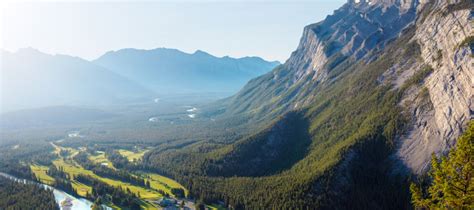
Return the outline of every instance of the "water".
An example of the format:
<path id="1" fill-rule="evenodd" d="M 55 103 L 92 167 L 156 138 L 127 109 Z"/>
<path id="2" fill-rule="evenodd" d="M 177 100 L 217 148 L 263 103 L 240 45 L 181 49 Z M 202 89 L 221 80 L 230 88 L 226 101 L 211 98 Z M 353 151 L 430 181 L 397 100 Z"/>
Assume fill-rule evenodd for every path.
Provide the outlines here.
<path id="1" fill-rule="evenodd" d="M 66 198 L 70 198 L 72 201 L 73 207 L 72 205 L 72 210 L 90 210 L 93 203 L 83 198 L 75 198 L 75 197 L 64 192 L 53 188 L 49 186 L 44 186 L 51 189 L 53 189 L 53 193 L 55 197 L 56 202 L 60 205 L 61 201 L 65 200 Z"/>
<path id="2" fill-rule="evenodd" d="M 189 109 L 185 110 L 189 113 L 191 114 L 188 114 L 188 117 L 191 118 L 195 118 L 196 116 L 195 111 L 196 113 L 197 109 L 196 107 L 189 107 L 192 109 Z"/>
<path id="3" fill-rule="evenodd" d="M 60 203 L 67 198 L 71 199 L 73 205 L 71 209 L 74 210 L 90 210 L 93 203 L 90 201 L 86 199 L 82 198 L 77 198 L 65 192 L 47 185 L 43 184 L 40 184 L 43 186 L 48 189 L 52 189 L 54 194 L 56 203 L 60 206 Z M 0 171 L 0 176 L 1 176 L 17 181 L 24 183 L 31 182 L 33 181 L 31 181 L 23 179 L 19 179 L 15 177 L 8 174 L 2 173 Z M 106 206 L 102 206 L 108 210 L 112 210 L 112 208 Z"/>

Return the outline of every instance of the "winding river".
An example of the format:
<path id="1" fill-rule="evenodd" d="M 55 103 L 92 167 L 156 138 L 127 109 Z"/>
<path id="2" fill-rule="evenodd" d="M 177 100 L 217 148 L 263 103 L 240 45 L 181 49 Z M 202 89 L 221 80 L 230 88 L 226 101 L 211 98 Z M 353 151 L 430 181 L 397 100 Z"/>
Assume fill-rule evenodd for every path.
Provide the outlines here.
<path id="1" fill-rule="evenodd" d="M 90 210 L 93 203 L 90 201 L 86 199 L 82 198 L 77 198 L 65 192 L 47 185 L 43 184 L 40 184 L 43 186 L 48 189 L 52 189 L 55 197 L 55 199 L 59 206 L 61 202 L 67 198 L 71 199 L 73 205 L 71 209 L 74 210 Z M 5 173 L 0 172 L 0 176 L 2 176 L 19 182 L 28 183 L 35 183 L 35 182 L 23 179 L 20 179 Z M 112 210 L 112 208 L 106 206 L 102 206 L 107 210 Z"/>

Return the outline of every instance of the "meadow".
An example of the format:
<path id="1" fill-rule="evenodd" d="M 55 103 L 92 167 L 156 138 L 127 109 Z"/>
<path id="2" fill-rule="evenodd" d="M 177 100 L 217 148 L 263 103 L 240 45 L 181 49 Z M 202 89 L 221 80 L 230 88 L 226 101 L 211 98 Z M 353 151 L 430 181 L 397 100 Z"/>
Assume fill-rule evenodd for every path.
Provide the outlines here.
<path id="1" fill-rule="evenodd" d="M 59 157 L 52 161 L 53 165 L 68 174 L 68 178 L 78 195 L 84 197 L 92 193 L 92 187 L 77 181 L 73 178 L 79 175 L 85 175 L 101 181 L 113 187 L 123 189 L 132 193 L 137 196 L 140 200 L 141 207 L 144 209 L 156 209 L 156 204 L 154 204 L 150 201 L 155 201 L 163 197 L 163 193 L 173 196 L 171 189 L 174 188 L 180 188 L 185 189 L 183 186 L 174 180 L 158 174 L 146 172 L 140 172 L 132 175 L 134 176 L 141 177 L 146 181 L 150 183 L 150 188 L 148 189 L 145 187 L 122 181 L 97 175 L 93 171 L 88 170 L 83 167 L 73 159 L 80 151 L 84 151 L 86 148 L 78 148 L 62 147 L 52 143 L 55 149 L 53 153 Z M 35 164 L 31 164 L 30 167 L 32 171 L 35 175 L 38 181 L 48 185 L 54 184 L 55 179 L 47 174 L 48 167 L 46 166 Z M 100 151 L 89 155 L 88 157 L 93 163 L 108 167 L 114 170 L 117 170 L 107 158 L 106 153 Z M 143 156 L 146 151 L 135 151 L 137 152 L 121 149 L 120 153 L 131 162 L 136 161 Z M 108 205 L 113 207 L 114 205 L 110 203 Z M 189 192 L 185 190 L 186 194 Z"/>

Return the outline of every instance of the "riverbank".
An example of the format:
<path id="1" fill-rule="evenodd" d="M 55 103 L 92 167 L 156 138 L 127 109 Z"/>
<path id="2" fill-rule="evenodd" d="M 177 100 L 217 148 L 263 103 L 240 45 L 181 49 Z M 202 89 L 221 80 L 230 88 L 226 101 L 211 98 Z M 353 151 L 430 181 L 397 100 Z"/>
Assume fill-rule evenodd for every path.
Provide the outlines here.
<path id="1" fill-rule="evenodd" d="M 93 203 L 87 199 L 75 197 L 63 191 L 42 183 L 38 183 L 30 180 L 22 179 L 16 177 L 5 173 L 0 172 L 0 176 L 2 176 L 19 182 L 26 183 L 38 184 L 45 187 L 46 189 L 50 189 L 53 190 L 53 195 L 54 193 L 56 203 L 60 206 L 61 206 L 61 202 L 68 198 L 72 200 L 71 201 L 73 205 L 71 209 L 72 210 L 90 210 Z M 107 210 L 111 210 L 113 209 L 104 205 L 102 206 Z"/>

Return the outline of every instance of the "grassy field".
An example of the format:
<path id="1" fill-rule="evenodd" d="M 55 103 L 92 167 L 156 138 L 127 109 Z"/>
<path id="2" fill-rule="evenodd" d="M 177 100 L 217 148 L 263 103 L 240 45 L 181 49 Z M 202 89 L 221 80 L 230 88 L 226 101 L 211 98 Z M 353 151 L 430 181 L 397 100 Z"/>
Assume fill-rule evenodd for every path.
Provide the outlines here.
<path id="1" fill-rule="evenodd" d="M 94 163 L 109 167 L 110 168 L 115 169 L 112 162 L 111 162 L 106 158 L 105 153 L 101 152 L 99 152 L 95 155 L 91 155 L 89 156 L 89 160 L 90 160 Z"/>
<path id="2" fill-rule="evenodd" d="M 171 195 L 171 188 L 180 188 L 185 189 L 186 196 L 189 192 L 179 183 L 169 178 L 157 174 L 149 173 L 140 174 L 148 181 L 149 181 L 152 189 L 147 189 L 143 187 L 133 185 L 133 184 L 98 176 L 91 171 L 85 169 L 75 162 L 72 158 L 86 148 L 78 149 L 61 147 L 52 143 L 55 148 L 54 153 L 60 157 L 52 162 L 57 168 L 61 167 L 71 178 L 80 174 L 84 175 L 88 175 L 104 182 L 111 186 L 120 187 L 124 189 L 128 189 L 133 193 L 139 196 L 142 200 L 142 208 L 147 209 L 157 209 L 157 207 L 145 200 L 155 200 L 164 197 L 156 190 L 162 190 Z M 47 174 L 48 167 L 37 165 L 31 165 L 31 169 L 39 180 L 43 183 L 50 185 L 54 184 L 54 179 Z M 107 166 L 115 169 L 110 161 L 106 158 L 105 153 L 100 152 L 88 157 L 92 162 L 99 164 L 107 163 Z M 91 187 L 75 181 L 72 181 L 72 185 L 79 195 L 84 196 L 88 193 L 93 192 Z M 121 150 L 118 152 L 131 161 L 133 161 L 142 158 L 146 151 L 134 152 L 126 150 Z M 60 155 L 63 150 L 68 150 L 68 157 L 61 157 Z"/>
<path id="3" fill-rule="evenodd" d="M 83 168 L 78 165 L 73 163 L 69 163 L 61 159 L 59 159 L 52 162 L 58 167 L 62 167 L 66 173 L 67 173 L 71 176 L 75 176 L 79 174 L 88 175 L 100 180 L 112 186 L 117 187 L 121 187 L 125 189 L 129 188 L 131 192 L 137 195 L 140 195 L 140 198 L 145 199 L 157 199 L 162 197 L 162 195 L 155 191 L 149 190 L 142 187 L 136 186 L 129 183 L 124 182 L 98 176 L 91 171 Z"/>
<path id="4" fill-rule="evenodd" d="M 36 165 L 31 165 L 30 167 L 32 171 L 35 175 L 38 180 L 39 181 L 45 184 L 50 185 L 54 184 L 54 178 L 51 177 L 46 173 L 48 169 L 48 167 Z"/>
<path id="5" fill-rule="evenodd" d="M 127 158 L 130 162 L 134 162 L 141 159 L 143 156 L 148 150 L 144 150 L 137 152 L 130 151 L 128 150 L 124 150 L 122 149 L 117 151 L 123 156 Z"/>
<path id="6" fill-rule="evenodd" d="M 182 185 L 175 181 L 169 178 L 156 174 L 150 173 L 146 173 L 146 176 L 148 176 L 151 186 L 153 189 L 162 190 L 167 193 L 170 194 L 171 194 L 171 188 L 181 188 L 185 190 L 186 197 L 188 195 L 188 191 Z"/>
<path id="7" fill-rule="evenodd" d="M 48 185 L 53 185 L 54 183 L 54 178 L 51 177 L 46 173 L 49 167 L 36 165 L 31 165 L 30 167 L 35 175 L 39 180 L 41 182 Z M 84 196 L 88 193 L 87 192 L 91 193 L 92 191 L 91 187 L 75 181 L 71 182 L 74 188 L 80 196 Z"/>
<path id="8" fill-rule="evenodd" d="M 59 156 L 59 157 L 66 158 L 72 158 L 78 154 L 80 153 L 78 152 L 85 150 L 85 148 L 76 149 L 72 148 L 61 147 L 56 145 L 57 144 L 52 143 L 51 144 L 55 149 L 53 153 Z M 68 151 L 69 155 L 68 157 L 62 157 L 61 155 L 61 151 Z"/>

